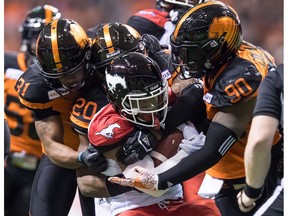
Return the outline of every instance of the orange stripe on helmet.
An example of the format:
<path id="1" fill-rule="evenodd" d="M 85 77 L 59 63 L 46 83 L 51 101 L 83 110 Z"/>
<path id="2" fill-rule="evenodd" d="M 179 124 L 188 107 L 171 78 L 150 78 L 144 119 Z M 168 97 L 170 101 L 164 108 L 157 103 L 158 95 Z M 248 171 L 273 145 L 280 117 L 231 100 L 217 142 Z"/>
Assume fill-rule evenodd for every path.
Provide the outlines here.
<path id="1" fill-rule="evenodd" d="M 113 46 L 113 45 L 110 33 L 109 29 L 110 30 L 109 24 L 108 24 L 104 26 L 103 29 L 104 36 L 107 48 L 108 48 L 108 52 L 111 53 L 113 53 L 115 50 Z"/>
<path id="2" fill-rule="evenodd" d="M 45 7 L 45 25 L 47 25 L 51 20 L 52 22 L 53 13 L 52 11 L 49 7 Z"/>
<path id="3" fill-rule="evenodd" d="M 61 72 L 63 67 L 61 61 L 59 52 L 58 48 L 57 31 L 57 27 L 58 21 L 59 20 L 55 21 L 51 24 L 51 38 L 52 52 L 55 64 L 56 67 L 58 72 Z"/>
<path id="4" fill-rule="evenodd" d="M 126 24 L 123 24 L 123 27 L 124 25 L 135 38 L 140 38 L 141 36 L 139 32 L 137 30 L 130 26 Z"/>

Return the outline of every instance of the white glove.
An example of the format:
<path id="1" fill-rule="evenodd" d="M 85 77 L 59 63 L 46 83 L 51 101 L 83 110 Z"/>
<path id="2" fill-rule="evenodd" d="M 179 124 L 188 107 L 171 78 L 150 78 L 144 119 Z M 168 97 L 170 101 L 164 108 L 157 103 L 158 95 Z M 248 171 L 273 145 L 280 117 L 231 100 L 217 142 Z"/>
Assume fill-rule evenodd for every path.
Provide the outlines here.
<path id="1" fill-rule="evenodd" d="M 188 140 L 192 140 L 194 138 L 198 135 L 199 135 L 199 134 L 194 125 L 191 121 L 186 122 L 188 123 L 184 123 L 177 127 L 177 128 L 183 132 L 184 139 Z"/>
<path id="2" fill-rule="evenodd" d="M 143 168 L 139 166 L 137 166 L 133 168 L 137 174 L 139 175 L 131 178 L 129 178 L 109 177 L 108 179 L 110 182 L 124 186 L 134 187 L 142 189 L 154 190 L 158 190 L 158 179 L 159 181 L 158 175 L 153 172 L 150 171 L 150 170 Z"/>
<path id="3" fill-rule="evenodd" d="M 196 151 L 202 148 L 204 145 L 206 137 L 203 133 L 202 131 L 200 134 L 196 135 L 195 134 L 193 139 L 192 137 L 192 140 L 183 139 L 180 144 L 179 147 L 186 152 L 190 154 L 191 153 Z"/>

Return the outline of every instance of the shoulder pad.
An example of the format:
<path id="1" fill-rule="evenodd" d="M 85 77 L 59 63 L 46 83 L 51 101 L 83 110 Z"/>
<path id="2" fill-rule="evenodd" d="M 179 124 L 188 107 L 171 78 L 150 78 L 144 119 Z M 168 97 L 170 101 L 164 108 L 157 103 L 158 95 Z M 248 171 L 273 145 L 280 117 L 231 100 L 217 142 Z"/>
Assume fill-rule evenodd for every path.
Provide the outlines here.
<path id="1" fill-rule="evenodd" d="M 89 90 L 91 91 L 86 91 L 81 94 L 79 98 L 75 101 L 73 105 L 71 114 L 70 119 L 72 123 L 72 127 L 77 131 L 82 133 L 83 134 L 87 134 L 89 124 L 95 114 L 99 111 L 106 105 L 108 104 L 107 96 L 106 95 L 101 89 L 94 86 Z"/>
<path id="2" fill-rule="evenodd" d="M 112 145 L 117 143 L 127 136 L 128 134 L 132 132 L 134 128 L 130 123 L 130 122 L 121 117 L 118 113 L 116 113 L 111 104 L 108 104 L 99 112 L 95 115 L 89 125 L 88 133 L 88 137 L 91 144 L 98 147 Z"/>
<path id="3" fill-rule="evenodd" d="M 233 105 L 240 102 L 245 101 L 255 96 L 258 88 L 262 80 L 262 75 L 257 69 L 251 62 L 241 58 L 236 57 L 224 70 L 221 74 L 212 81 L 213 85 L 204 96 L 203 99 L 208 103 L 220 108 Z"/>
<path id="4" fill-rule="evenodd" d="M 29 102 L 35 103 L 48 102 L 49 100 L 47 92 L 51 89 L 45 81 L 45 79 L 40 73 L 38 66 L 34 65 L 30 66 L 27 71 L 21 75 L 17 82 L 15 86 L 15 89 L 18 93 L 20 97 Z"/>

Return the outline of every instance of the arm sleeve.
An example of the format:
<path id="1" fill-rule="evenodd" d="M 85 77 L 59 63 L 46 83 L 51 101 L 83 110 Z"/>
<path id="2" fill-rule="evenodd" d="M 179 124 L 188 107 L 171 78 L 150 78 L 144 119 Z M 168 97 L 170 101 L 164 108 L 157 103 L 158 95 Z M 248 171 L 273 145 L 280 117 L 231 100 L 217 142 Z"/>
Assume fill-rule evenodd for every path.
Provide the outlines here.
<path id="1" fill-rule="evenodd" d="M 217 163 L 233 145 L 238 139 L 235 133 L 226 127 L 218 123 L 212 122 L 207 133 L 206 140 L 204 146 L 199 150 L 192 153 L 188 156 L 181 160 L 177 165 L 170 169 L 158 175 L 159 177 L 159 189 L 164 189 L 187 180 L 193 177 L 211 167 Z M 227 144 L 231 145 L 228 148 Z M 222 150 L 225 149 L 225 151 Z"/>
<path id="2" fill-rule="evenodd" d="M 51 116 L 56 115 L 60 115 L 59 112 L 52 110 L 52 107 L 51 109 L 39 110 L 41 109 L 37 110 L 32 110 L 34 115 L 35 120 L 37 121 L 42 120 Z"/>
<path id="3" fill-rule="evenodd" d="M 195 85 L 189 85 L 184 89 L 182 94 L 180 98 L 174 103 L 172 107 L 169 111 L 166 118 L 165 123 L 165 129 L 161 132 L 165 135 L 169 134 L 171 132 L 176 129 L 176 127 L 189 120 L 196 126 L 197 130 L 199 126 L 205 123 L 205 120 L 207 123 L 205 103 L 204 104 L 203 97 L 203 88 L 200 88 Z M 205 131 L 204 126 L 200 131 L 206 132 L 207 127 Z M 197 107 L 197 109 L 192 109 L 193 107 Z"/>

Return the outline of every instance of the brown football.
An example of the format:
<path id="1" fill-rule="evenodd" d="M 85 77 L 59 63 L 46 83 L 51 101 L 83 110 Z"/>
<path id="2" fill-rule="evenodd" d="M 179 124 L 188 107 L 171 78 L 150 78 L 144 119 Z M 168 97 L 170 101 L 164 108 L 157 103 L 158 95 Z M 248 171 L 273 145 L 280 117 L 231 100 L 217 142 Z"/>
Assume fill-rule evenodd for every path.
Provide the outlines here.
<path id="1" fill-rule="evenodd" d="M 160 141 L 156 147 L 150 154 L 154 162 L 155 166 L 156 167 L 163 162 L 169 158 L 173 157 L 177 152 L 180 144 L 183 138 L 183 134 L 181 130 L 176 129 L 167 136 L 160 140 Z"/>

